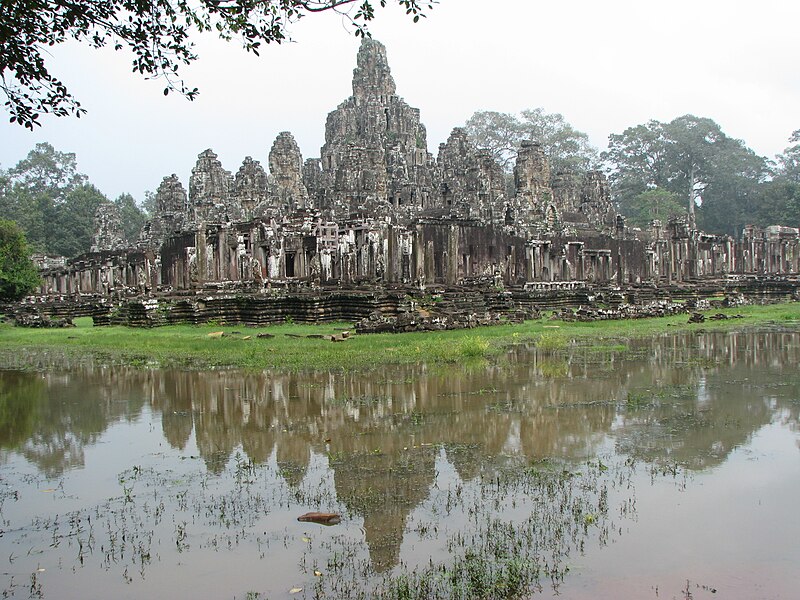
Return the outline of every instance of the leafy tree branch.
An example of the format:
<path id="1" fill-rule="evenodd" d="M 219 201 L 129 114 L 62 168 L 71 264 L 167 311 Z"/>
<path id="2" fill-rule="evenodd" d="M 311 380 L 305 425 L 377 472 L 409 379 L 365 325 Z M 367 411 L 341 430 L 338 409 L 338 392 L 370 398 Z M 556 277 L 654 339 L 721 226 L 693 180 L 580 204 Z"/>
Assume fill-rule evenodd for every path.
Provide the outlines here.
<path id="1" fill-rule="evenodd" d="M 70 0 L 4 0 L 0 5 L 0 88 L 6 97 L 5 106 L 10 115 L 10 121 L 30 129 L 41 124 L 39 119 L 42 114 L 82 116 L 86 111 L 59 78 L 49 70 L 44 57 L 53 47 L 70 39 L 97 49 L 109 46 L 118 51 L 126 48 L 132 52 L 132 71 L 146 78 L 163 80 L 165 96 L 175 91 L 192 101 L 200 91 L 183 80 L 180 69 L 198 59 L 191 38 L 194 33 L 213 32 L 225 41 L 239 40 L 245 51 L 258 55 L 263 44 L 280 43 L 288 39 L 288 26 L 306 16 L 324 12 L 340 13 L 352 27 L 356 36 L 369 36 L 368 25 L 375 17 L 375 6 L 385 7 L 390 1 L 397 4 L 416 22 L 435 4 L 436 0 Z"/>

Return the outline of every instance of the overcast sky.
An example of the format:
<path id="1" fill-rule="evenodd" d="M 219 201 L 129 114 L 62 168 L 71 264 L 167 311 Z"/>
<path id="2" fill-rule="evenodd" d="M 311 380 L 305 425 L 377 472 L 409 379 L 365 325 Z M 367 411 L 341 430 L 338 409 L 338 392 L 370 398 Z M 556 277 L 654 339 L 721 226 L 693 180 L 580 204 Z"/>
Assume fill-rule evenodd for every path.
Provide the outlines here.
<path id="1" fill-rule="evenodd" d="M 593 145 L 604 149 L 609 135 L 652 119 L 667 121 L 687 113 L 716 120 L 727 135 L 744 140 L 756 153 L 771 158 L 787 146 L 790 133 L 800 127 L 800 3 L 784 0 L 699 0 L 641 1 L 442 0 L 426 19 L 415 25 L 398 8 L 378 10 L 372 36 L 385 44 L 399 95 L 419 110 L 427 128 L 429 149 L 434 155 L 453 127 L 462 125 L 477 110 L 512 112 L 539 107 L 562 114 L 575 128 L 587 132 Z M 184 72 L 188 85 L 201 88 L 196 101 L 162 95 L 163 83 L 145 81 L 131 73 L 129 55 L 68 45 L 53 47 L 50 66 L 89 112 L 82 119 L 45 117 L 33 133 L 8 123 L 7 112 L 0 123 L 0 167 L 9 169 L 38 143 L 47 140 L 58 150 L 77 154 L 78 168 L 111 199 L 126 191 L 141 202 L 145 190 L 155 191 L 163 177 L 176 172 L 186 186 L 198 153 L 211 147 L 233 174 L 247 155 L 266 165 L 269 150 L 279 131 L 292 131 L 305 158 L 320 156 L 326 115 L 351 94 L 351 80 L 359 42 L 335 15 L 312 15 L 291 28 L 294 43 L 265 47 L 259 58 L 207 36 L 197 40 L 200 60 Z"/>

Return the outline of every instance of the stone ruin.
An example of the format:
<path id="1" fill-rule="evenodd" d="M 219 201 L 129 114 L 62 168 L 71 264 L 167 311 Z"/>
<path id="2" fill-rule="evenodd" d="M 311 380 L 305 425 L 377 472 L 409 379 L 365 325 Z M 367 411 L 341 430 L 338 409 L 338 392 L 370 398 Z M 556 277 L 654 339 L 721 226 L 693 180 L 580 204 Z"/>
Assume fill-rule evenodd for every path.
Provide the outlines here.
<path id="1" fill-rule="evenodd" d="M 200 153 L 186 188 L 177 175 L 166 176 L 157 189 L 155 214 L 143 229 L 135 247 L 125 248 L 113 206 L 103 205 L 97 214 L 92 252 L 44 270 L 40 298 L 96 298 L 118 302 L 147 298 L 195 298 L 193 308 L 176 319 L 199 320 L 211 316 L 197 306 L 210 306 L 223 294 L 247 297 L 253 306 L 245 320 L 258 322 L 305 314 L 308 320 L 373 316 L 380 310 L 397 313 L 415 290 L 420 297 L 479 289 L 477 306 L 497 305 L 506 315 L 525 306 L 558 304 L 577 289 L 612 288 L 621 294 L 626 289 L 656 290 L 701 282 L 738 280 L 745 276 L 796 278 L 800 267 L 800 236 L 795 228 L 745 229 L 743 242 L 698 231 L 690 218 L 654 224 L 649 231 L 630 230 L 614 209 L 607 181 L 601 172 L 554 173 L 537 141 L 523 141 L 513 171 L 513 193 L 499 164 L 471 143 L 462 127 L 454 129 L 435 157 L 428 151 L 426 131 L 418 111 L 397 95 L 384 46 L 371 38 L 361 41 L 350 96 L 328 115 L 320 157 L 304 160 L 291 132 L 280 132 L 268 155 L 268 170 L 248 156 L 234 175 L 225 169 L 211 148 Z M 294 296 L 295 308 L 260 305 L 265 297 Z M 331 294 L 345 298 L 331 309 Z M 371 301 L 355 298 L 357 290 L 370 296 Z M 402 287 L 392 302 L 386 298 Z M 307 298 L 316 298 L 312 311 Z M 501 293 L 502 301 L 488 299 Z"/>

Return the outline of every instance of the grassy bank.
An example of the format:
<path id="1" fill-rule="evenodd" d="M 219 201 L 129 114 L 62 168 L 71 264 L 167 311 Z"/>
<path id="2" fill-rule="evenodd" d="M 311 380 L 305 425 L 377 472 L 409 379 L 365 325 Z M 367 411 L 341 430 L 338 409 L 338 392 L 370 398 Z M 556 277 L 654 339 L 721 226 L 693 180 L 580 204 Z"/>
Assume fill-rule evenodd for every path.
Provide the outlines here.
<path id="1" fill-rule="evenodd" d="M 19 328 L 7 323 L 0 324 L 0 366 L 21 366 L 28 354 L 53 354 L 76 358 L 90 356 L 106 362 L 138 365 L 201 368 L 219 367 L 307 369 L 368 369 L 390 364 L 406 364 L 424 361 L 435 363 L 458 362 L 501 354 L 510 344 L 530 343 L 556 350 L 575 344 L 602 347 L 624 348 L 627 340 L 681 330 L 706 330 L 739 328 L 776 323 L 800 328 L 800 302 L 709 311 L 744 316 L 740 319 L 688 324 L 686 315 L 660 318 L 584 323 L 569 323 L 546 319 L 468 330 L 397 334 L 352 335 L 344 341 L 336 343 L 319 337 L 353 329 L 349 324 L 302 325 L 288 324 L 260 328 L 214 325 L 179 325 L 148 329 L 117 327 L 93 327 L 90 319 L 78 319 L 74 329 L 35 329 Z M 258 337 L 258 333 L 268 333 L 275 337 Z"/>

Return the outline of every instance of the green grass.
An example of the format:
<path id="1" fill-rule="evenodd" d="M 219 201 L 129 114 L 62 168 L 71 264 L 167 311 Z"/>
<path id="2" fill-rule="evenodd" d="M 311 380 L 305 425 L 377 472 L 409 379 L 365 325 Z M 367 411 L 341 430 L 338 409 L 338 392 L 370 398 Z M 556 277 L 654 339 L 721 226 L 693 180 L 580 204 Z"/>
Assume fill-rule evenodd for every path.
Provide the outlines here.
<path id="1" fill-rule="evenodd" d="M 0 324 L 0 365 L 24 366 L 25 357 L 33 353 L 79 357 L 87 356 L 111 363 L 150 366 L 197 368 L 236 367 L 249 369 L 284 368 L 295 370 L 326 369 L 363 370 L 391 364 L 436 363 L 460 363 L 499 356 L 511 345 L 525 343 L 542 346 L 547 352 L 558 353 L 571 345 L 623 349 L 627 340 L 682 330 L 724 330 L 773 323 L 800 327 L 800 303 L 751 306 L 710 311 L 706 313 L 742 314 L 743 319 L 687 324 L 687 315 L 660 318 L 580 323 L 569 323 L 544 319 L 468 330 L 395 334 L 354 335 L 350 323 L 314 325 L 286 324 L 258 328 L 226 325 L 175 325 L 146 329 L 115 326 L 93 327 L 90 319 L 77 319 L 75 329 L 30 329 L 16 327 L 8 323 Z M 306 338 L 310 334 L 329 335 L 350 330 L 352 336 L 343 342 Z M 226 331 L 226 337 L 212 338 L 208 333 Z M 263 332 L 273 334 L 274 338 L 258 339 L 256 335 Z"/>

